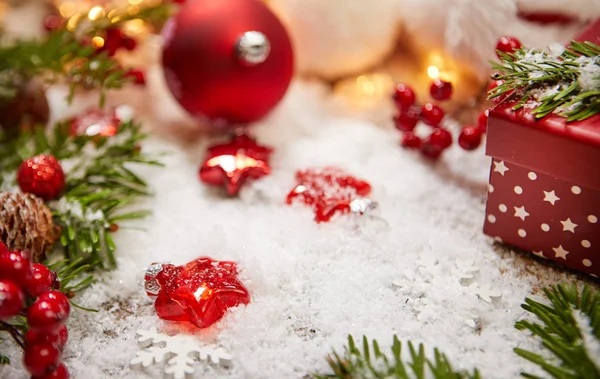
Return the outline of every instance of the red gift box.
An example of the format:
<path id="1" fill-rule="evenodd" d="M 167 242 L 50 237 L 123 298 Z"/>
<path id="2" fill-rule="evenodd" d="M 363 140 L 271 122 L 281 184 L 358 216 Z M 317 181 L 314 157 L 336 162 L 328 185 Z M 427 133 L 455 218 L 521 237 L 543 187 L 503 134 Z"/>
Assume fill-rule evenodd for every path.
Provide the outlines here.
<path id="1" fill-rule="evenodd" d="M 583 121 L 566 123 L 566 118 L 553 114 L 537 120 L 526 107 L 513 111 L 516 101 L 505 101 L 494 108 L 489 115 L 486 154 L 492 157 L 484 233 L 504 242 L 532 252 L 539 256 L 553 260 L 596 277 L 600 275 L 600 114 Z"/>

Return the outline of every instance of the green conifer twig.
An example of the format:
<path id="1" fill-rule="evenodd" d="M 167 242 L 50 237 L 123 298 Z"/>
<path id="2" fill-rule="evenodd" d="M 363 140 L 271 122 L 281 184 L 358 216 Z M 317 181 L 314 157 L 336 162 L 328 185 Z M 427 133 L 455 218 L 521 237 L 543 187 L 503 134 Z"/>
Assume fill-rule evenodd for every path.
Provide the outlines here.
<path id="1" fill-rule="evenodd" d="M 548 359 L 536 353 L 516 348 L 515 353 L 527 360 L 539 366 L 554 378 L 571 378 L 594 379 L 600 378 L 600 351 L 594 349 L 586 344 L 586 328 L 591 327 L 592 336 L 588 336 L 600 348 L 600 293 L 594 291 L 586 284 L 580 292 L 575 282 L 574 284 L 553 286 L 544 289 L 545 297 L 549 300 L 550 305 L 544 304 L 528 298 L 521 307 L 536 316 L 541 323 L 537 323 L 524 320 L 517 322 L 515 327 L 520 330 L 528 330 L 536 337 L 540 339 L 542 347 L 552 358 Z M 524 377 L 535 378 L 532 374 L 523 373 Z M 581 325 L 580 320 L 588 321 L 590 325 Z"/>
<path id="2" fill-rule="evenodd" d="M 376 339 L 370 345 L 367 337 L 363 337 L 362 350 L 357 347 L 352 336 L 348 336 L 348 344 L 345 348 L 345 353 L 341 356 L 335 351 L 326 358 L 333 373 L 313 376 L 317 379 L 359 379 L 374 378 L 407 379 L 423 379 L 431 377 L 437 379 L 481 379 L 477 369 L 471 373 L 454 370 L 446 356 L 438 350 L 434 348 L 434 359 L 427 358 L 423 344 L 418 345 L 417 349 L 409 340 L 408 347 L 411 361 L 407 363 L 402 356 L 402 344 L 398 338 L 394 336 L 391 356 L 382 352 Z"/>
<path id="3" fill-rule="evenodd" d="M 582 70 L 587 70 L 591 67 L 596 67 L 600 72 L 600 46 L 590 42 L 574 42 L 560 54 L 552 55 L 539 50 L 523 48 L 513 53 L 498 52 L 502 62 L 493 63 L 493 69 L 499 71 L 495 78 L 504 82 L 489 92 L 489 99 L 500 98 L 513 94 L 520 99 L 514 109 L 522 108 L 528 101 L 534 101 L 535 105 L 532 112 L 538 119 L 552 113 L 557 113 L 567 118 L 568 122 L 583 120 L 600 113 L 600 86 L 592 88 L 584 88 L 581 81 L 582 75 Z M 591 79 L 600 83 L 600 76 Z M 545 91 L 552 87 L 555 91 Z"/>

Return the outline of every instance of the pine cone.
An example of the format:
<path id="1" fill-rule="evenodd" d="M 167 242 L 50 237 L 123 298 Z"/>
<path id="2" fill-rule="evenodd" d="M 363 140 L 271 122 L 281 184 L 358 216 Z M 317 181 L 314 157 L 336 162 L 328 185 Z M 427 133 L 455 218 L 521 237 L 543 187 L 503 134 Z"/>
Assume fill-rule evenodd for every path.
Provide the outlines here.
<path id="1" fill-rule="evenodd" d="M 9 250 L 28 251 L 31 255 L 32 262 L 40 262 L 44 260 L 47 253 L 51 251 L 55 242 L 60 234 L 60 229 L 54 225 L 51 212 L 45 204 L 43 200 L 31 194 L 24 194 L 4 192 L 0 194 L 0 240 L 5 243 Z"/>

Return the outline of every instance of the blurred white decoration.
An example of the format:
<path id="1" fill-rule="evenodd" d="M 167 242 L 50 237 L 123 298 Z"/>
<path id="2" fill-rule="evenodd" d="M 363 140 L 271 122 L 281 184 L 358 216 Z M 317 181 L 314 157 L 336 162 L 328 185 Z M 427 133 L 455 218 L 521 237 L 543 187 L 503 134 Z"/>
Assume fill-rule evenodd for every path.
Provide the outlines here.
<path id="1" fill-rule="evenodd" d="M 424 52 L 435 50 L 443 51 L 458 62 L 466 65 L 481 73 L 489 72 L 489 60 L 493 58 L 496 44 L 498 37 L 502 35 L 501 29 L 511 18 L 516 17 L 517 9 L 513 0 L 407 0 L 400 0 L 401 6 L 401 14 L 406 29 L 411 36 L 411 40 Z M 430 76 L 435 76 L 436 70 L 432 66 Z"/>
<path id="2" fill-rule="evenodd" d="M 398 36 L 399 22 L 399 0 L 270 0 L 269 4 L 287 25 L 293 39 L 298 70 L 304 74 L 313 74 L 328 79 L 334 79 L 358 73 L 378 64 L 393 50 Z"/>
<path id="3" fill-rule="evenodd" d="M 194 335 L 180 334 L 171 336 L 157 332 L 156 327 L 149 330 L 138 330 L 136 333 L 138 337 L 138 341 L 142 349 L 136 353 L 136 357 L 130 361 L 130 366 L 139 368 L 151 366 L 154 363 L 160 363 L 166 360 L 165 373 L 174 379 L 184 379 L 190 377 L 194 372 L 194 365 L 196 364 L 197 358 L 204 363 L 210 363 L 226 367 L 230 364 L 232 359 L 231 355 L 221 348 L 216 346 L 202 346 L 200 341 Z"/>

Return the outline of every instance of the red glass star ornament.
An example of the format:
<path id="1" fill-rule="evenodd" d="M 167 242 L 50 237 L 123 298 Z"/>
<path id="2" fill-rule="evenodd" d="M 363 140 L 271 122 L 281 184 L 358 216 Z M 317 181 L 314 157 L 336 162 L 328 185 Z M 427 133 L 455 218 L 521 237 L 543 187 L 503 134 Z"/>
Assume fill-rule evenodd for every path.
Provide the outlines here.
<path id="1" fill-rule="evenodd" d="M 297 185 L 287 196 L 286 202 L 291 205 L 295 199 L 300 199 L 306 204 L 311 206 L 315 212 L 315 220 L 318 222 L 326 222 L 330 220 L 336 212 L 343 213 L 353 212 L 362 214 L 368 209 L 374 205 L 366 196 L 371 192 L 371 187 L 369 183 L 354 177 L 337 168 L 329 167 L 323 168 L 301 170 L 296 173 Z"/>
<path id="2" fill-rule="evenodd" d="M 107 112 L 97 109 L 90 110 L 70 120 L 70 134 L 74 136 L 95 136 L 110 137 L 115 135 L 120 121 L 115 112 Z"/>
<path id="3" fill-rule="evenodd" d="M 156 296 L 155 307 L 158 316 L 163 319 L 177 321 L 188 321 L 200 328 L 204 328 L 213 324 L 223 317 L 228 308 L 243 304 L 248 304 L 250 300 L 249 292 L 238 279 L 237 267 L 235 262 L 217 261 L 207 257 L 201 257 L 182 266 L 177 266 L 170 264 L 153 264 L 146 270 L 145 281 L 145 287 L 148 295 Z"/>
<path id="4" fill-rule="evenodd" d="M 268 147 L 259 145 L 251 138 L 246 135 L 237 135 L 230 142 L 209 147 L 207 151 L 207 156 L 199 171 L 200 180 L 207 184 L 217 186 L 224 186 L 227 191 L 230 195 L 236 195 L 239 191 L 247 179 L 256 179 L 270 174 L 271 169 L 269 165 L 269 160 L 272 149 Z"/>

